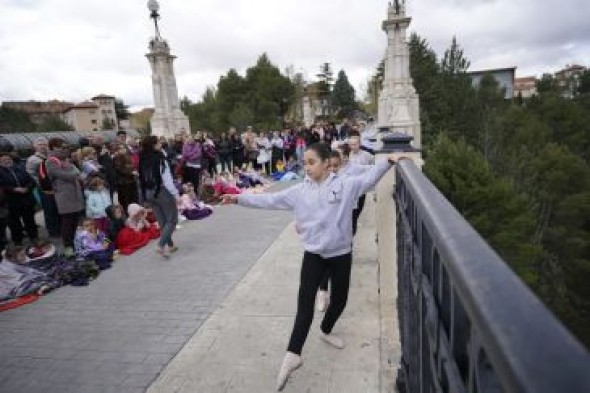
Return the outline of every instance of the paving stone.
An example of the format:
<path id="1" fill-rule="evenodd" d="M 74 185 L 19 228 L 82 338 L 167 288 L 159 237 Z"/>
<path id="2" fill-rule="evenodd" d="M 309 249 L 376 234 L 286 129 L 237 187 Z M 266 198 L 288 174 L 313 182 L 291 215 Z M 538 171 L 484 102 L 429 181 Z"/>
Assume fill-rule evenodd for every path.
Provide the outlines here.
<path id="1" fill-rule="evenodd" d="M 119 258 L 110 270 L 105 271 L 87 287 L 63 287 L 32 304 L 0 313 L 0 370 L 24 370 L 23 374 L 15 373 L 9 378 L 0 378 L 0 393 L 58 392 L 63 393 L 105 392 L 132 393 L 144 391 L 149 381 L 157 376 L 255 263 L 292 219 L 290 212 L 251 210 L 231 206 L 216 209 L 211 217 L 203 221 L 186 223 L 174 236 L 181 250 L 166 261 L 154 254 L 151 245 L 132 255 Z M 36 370 L 43 380 L 24 378 Z M 252 222 L 256 222 L 256 232 L 251 231 Z M 227 244 L 227 239 L 231 239 L 231 248 Z"/>

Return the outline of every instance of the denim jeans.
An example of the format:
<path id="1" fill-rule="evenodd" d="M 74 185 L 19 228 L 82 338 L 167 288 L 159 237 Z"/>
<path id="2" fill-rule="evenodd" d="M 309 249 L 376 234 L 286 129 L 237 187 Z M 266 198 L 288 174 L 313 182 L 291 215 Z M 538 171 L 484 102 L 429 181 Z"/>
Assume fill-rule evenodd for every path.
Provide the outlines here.
<path id="1" fill-rule="evenodd" d="M 172 235 L 176 228 L 178 221 L 178 212 L 176 200 L 172 194 L 162 185 L 159 193 L 156 197 L 154 194 L 154 190 L 146 190 L 146 204 L 151 207 L 155 215 L 161 231 L 160 238 L 157 245 L 161 248 L 165 246 L 172 247 L 174 244 L 172 240 Z"/>
<path id="2" fill-rule="evenodd" d="M 303 167 L 303 158 L 305 150 L 305 146 L 297 146 L 296 151 L 296 155 L 298 164 L 302 167 Z"/>

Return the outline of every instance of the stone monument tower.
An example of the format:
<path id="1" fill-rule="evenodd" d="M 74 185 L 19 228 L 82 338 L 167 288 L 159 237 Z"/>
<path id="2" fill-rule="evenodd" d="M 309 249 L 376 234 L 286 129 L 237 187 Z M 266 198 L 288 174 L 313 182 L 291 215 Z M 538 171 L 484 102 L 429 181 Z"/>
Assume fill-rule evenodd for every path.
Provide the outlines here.
<path id="1" fill-rule="evenodd" d="M 190 133 L 190 128 L 189 121 L 186 115 L 181 111 L 180 107 L 175 75 L 173 68 L 173 62 L 176 57 L 170 54 L 170 48 L 166 40 L 161 37 L 158 25 L 159 13 L 158 15 L 159 6 L 156 0 L 150 0 L 148 3 L 148 8 L 151 12 L 150 18 L 154 19 L 155 27 L 155 36 L 149 41 L 149 53 L 145 56 L 148 58 L 152 72 L 152 79 L 155 111 L 151 121 L 151 126 L 152 134 L 158 136 L 172 137 L 176 134 L 182 132 Z"/>
<path id="2" fill-rule="evenodd" d="M 406 31 L 412 19 L 406 16 L 406 0 L 397 0 L 389 3 L 388 12 L 388 18 L 384 21 L 382 26 L 387 35 L 387 44 L 383 88 L 379 96 L 378 113 L 378 129 L 407 134 L 413 137 L 413 147 L 421 148 L 421 130 L 419 114 L 419 98 L 414 88 L 410 72 L 410 58 L 409 49 L 406 39 Z"/>

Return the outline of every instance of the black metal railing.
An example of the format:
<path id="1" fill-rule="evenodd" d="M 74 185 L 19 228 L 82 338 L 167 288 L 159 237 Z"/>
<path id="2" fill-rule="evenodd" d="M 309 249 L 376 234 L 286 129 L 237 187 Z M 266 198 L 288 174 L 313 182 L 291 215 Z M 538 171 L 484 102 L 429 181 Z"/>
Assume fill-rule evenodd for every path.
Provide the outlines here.
<path id="1" fill-rule="evenodd" d="M 444 392 L 522 392 L 539 393 L 550 392 L 577 393 L 590 392 L 590 355 L 556 319 L 410 160 L 403 160 L 397 165 L 395 198 L 397 206 L 398 304 L 402 357 L 397 384 L 399 390 L 409 393 Z"/>

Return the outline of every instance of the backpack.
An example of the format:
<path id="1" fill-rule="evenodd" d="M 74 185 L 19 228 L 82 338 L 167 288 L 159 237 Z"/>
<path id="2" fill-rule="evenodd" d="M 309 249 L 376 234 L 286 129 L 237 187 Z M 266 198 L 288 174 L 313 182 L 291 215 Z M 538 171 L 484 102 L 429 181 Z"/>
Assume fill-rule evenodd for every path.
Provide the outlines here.
<path id="1" fill-rule="evenodd" d="M 52 183 L 47 171 L 46 163 L 47 159 L 43 159 L 39 165 L 38 170 L 38 183 L 41 190 L 41 191 L 45 192 L 49 192 L 53 191 Z"/>

